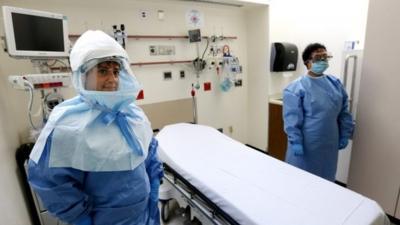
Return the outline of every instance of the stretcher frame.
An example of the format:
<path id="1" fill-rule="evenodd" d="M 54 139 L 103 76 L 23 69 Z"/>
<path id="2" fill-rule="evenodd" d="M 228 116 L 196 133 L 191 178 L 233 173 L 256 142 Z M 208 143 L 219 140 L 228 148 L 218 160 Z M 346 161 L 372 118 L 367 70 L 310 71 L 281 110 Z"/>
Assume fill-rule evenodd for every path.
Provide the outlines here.
<path id="1" fill-rule="evenodd" d="M 192 221 L 195 216 L 203 225 L 240 225 L 233 218 L 220 208 L 214 203 L 195 187 L 192 185 L 177 172 L 168 165 L 169 164 L 164 163 L 164 175 L 163 184 L 166 188 L 170 190 L 169 194 L 165 196 L 160 195 L 161 209 L 161 217 L 164 222 L 168 222 L 168 217 L 169 211 L 168 202 L 174 198 L 178 203 L 179 207 L 184 208 L 190 207 L 190 218 Z"/>

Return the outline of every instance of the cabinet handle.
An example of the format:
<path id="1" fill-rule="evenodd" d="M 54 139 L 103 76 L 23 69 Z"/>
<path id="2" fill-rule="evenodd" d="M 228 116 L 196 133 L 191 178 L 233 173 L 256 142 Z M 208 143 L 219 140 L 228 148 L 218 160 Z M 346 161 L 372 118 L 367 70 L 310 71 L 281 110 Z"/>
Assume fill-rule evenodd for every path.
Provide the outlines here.
<path id="1" fill-rule="evenodd" d="M 352 73 L 351 83 L 350 85 L 350 89 L 349 104 L 350 102 L 349 109 L 349 110 L 352 114 L 353 112 L 353 108 L 354 100 L 353 102 L 354 97 L 355 81 L 356 81 L 358 57 L 357 55 L 347 55 L 345 59 L 344 73 L 343 76 L 343 85 L 346 89 L 347 84 L 348 74 L 348 69 L 350 60 L 353 59 L 354 61 Z"/>

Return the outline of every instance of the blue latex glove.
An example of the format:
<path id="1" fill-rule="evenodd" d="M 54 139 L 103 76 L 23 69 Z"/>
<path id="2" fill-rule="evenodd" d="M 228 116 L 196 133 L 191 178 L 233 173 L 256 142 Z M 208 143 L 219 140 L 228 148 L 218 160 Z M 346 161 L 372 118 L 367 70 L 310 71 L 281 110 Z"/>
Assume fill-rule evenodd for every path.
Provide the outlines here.
<path id="1" fill-rule="evenodd" d="M 346 138 L 341 138 L 339 141 L 339 150 L 341 150 L 345 148 L 346 148 L 346 147 L 348 144 L 348 139 Z"/>
<path id="2" fill-rule="evenodd" d="M 159 189 L 160 183 L 159 179 L 155 179 L 155 180 L 151 182 L 151 187 L 149 199 L 149 224 L 157 225 L 161 224 L 159 222 L 160 214 L 158 206 Z"/>
<path id="3" fill-rule="evenodd" d="M 293 144 L 291 148 L 295 155 L 298 156 L 304 155 L 303 146 L 299 144 Z"/>
<path id="4" fill-rule="evenodd" d="M 149 219 L 147 224 L 160 225 L 160 215 L 158 205 L 158 198 L 160 182 L 163 176 L 163 169 L 161 161 L 158 159 L 157 154 L 158 143 L 156 139 L 153 138 L 150 144 L 149 149 L 148 155 L 145 161 L 146 169 L 149 176 L 150 184 L 149 207 Z"/>
<path id="5" fill-rule="evenodd" d="M 82 218 L 73 225 L 92 225 L 92 220 L 90 216 L 86 216 Z"/>

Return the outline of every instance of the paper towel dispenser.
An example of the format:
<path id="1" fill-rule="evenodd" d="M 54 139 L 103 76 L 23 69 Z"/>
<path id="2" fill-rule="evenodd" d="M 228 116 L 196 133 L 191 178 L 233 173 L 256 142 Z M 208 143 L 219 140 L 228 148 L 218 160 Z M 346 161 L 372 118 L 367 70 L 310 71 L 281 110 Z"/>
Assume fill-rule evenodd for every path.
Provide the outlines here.
<path id="1" fill-rule="evenodd" d="M 272 43 L 271 56 L 271 71 L 275 72 L 290 71 L 295 71 L 297 67 L 298 53 L 298 49 L 296 45 L 291 43 L 279 42 L 274 42 L 276 43 Z"/>

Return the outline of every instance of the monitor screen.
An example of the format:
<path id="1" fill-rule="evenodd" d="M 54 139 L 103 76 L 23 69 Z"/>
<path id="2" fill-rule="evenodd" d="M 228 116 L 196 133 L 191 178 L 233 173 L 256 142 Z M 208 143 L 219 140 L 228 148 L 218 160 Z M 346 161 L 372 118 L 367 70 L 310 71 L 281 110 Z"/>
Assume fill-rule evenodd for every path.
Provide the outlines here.
<path id="1" fill-rule="evenodd" d="M 17 13 L 12 13 L 12 21 L 14 30 L 14 34 L 16 50 L 27 51 L 38 51 L 63 52 L 64 50 L 63 23 L 62 19 L 59 19 L 44 17 L 29 15 Z"/>
<path id="2" fill-rule="evenodd" d="M 69 57 L 69 42 L 68 35 L 67 18 L 60 14 L 35 10 L 12 7 L 7 6 L 3 6 L 3 12 L 5 32 L 8 53 L 12 57 L 39 58 Z"/>

